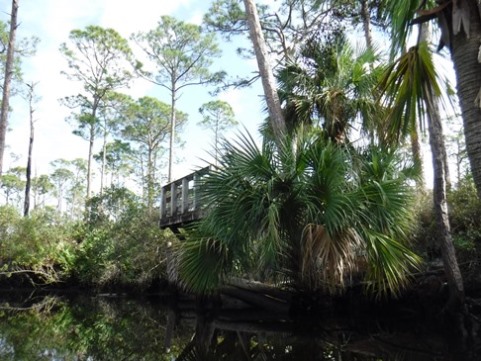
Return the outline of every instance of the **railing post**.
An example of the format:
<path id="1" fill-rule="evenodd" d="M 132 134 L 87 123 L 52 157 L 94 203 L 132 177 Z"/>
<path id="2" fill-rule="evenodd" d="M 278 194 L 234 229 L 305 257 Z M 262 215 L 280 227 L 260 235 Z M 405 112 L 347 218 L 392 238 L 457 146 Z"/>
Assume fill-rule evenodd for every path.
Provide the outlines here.
<path id="1" fill-rule="evenodd" d="M 188 212 L 189 208 L 189 186 L 189 182 L 188 177 L 184 177 L 182 180 L 182 185 L 181 187 L 182 195 L 181 214 L 184 214 Z"/>
<path id="2" fill-rule="evenodd" d="M 166 217 L 167 210 L 166 209 L 166 203 L 167 193 L 166 188 L 165 186 L 161 188 L 161 197 L 160 214 L 160 218 L 163 219 Z"/>
<path id="3" fill-rule="evenodd" d="M 199 172 L 195 172 L 193 176 L 193 211 L 198 210 L 196 209 L 200 208 L 200 194 L 199 189 L 200 179 L 201 177 Z"/>
<path id="4" fill-rule="evenodd" d="M 177 208 L 177 195 L 175 182 L 172 182 L 170 186 L 171 186 L 171 203 L 170 216 L 174 216 L 176 214 Z"/>

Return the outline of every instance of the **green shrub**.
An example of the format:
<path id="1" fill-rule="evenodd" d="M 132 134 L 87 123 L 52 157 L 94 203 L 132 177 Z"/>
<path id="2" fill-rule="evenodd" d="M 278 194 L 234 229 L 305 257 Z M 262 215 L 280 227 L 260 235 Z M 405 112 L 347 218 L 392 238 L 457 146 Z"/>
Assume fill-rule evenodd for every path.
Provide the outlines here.
<path id="1" fill-rule="evenodd" d="M 460 182 L 457 188 L 449 193 L 450 218 L 452 231 L 455 238 L 460 246 L 471 248 L 476 244 L 481 243 L 481 203 L 478 198 L 474 183 L 471 177 L 468 177 Z"/>
<path id="2" fill-rule="evenodd" d="M 28 217 L 22 217 L 17 210 L 5 206 L 0 208 L 0 245 L 1 249 L 0 260 L 4 270 L 11 271 L 31 271 L 31 274 L 35 274 L 45 281 L 56 281 L 64 277 L 67 269 L 66 258 L 62 255 L 75 246 L 70 236 L 70 223 L 65 220 L 61 221 L 48 209 L 37 210 Z"/>
<path id="3" fill-rule="evenodd" d="M 46 208 L 33 211 L 29 217 L 23 217 L 15 208 L 4 206 L 0 208 L 0 267 L 6 276 L 13 272 L 21 272 L 27 275 L 36 275 L 35 282 L 74 282 L 93 287 L 105 287 L 119 285 L 132 285 L 148 287 L 154 280 L 165 277 L 166 271 L 164 259 L 167 242 L 171 240 L 172 235 L 159 229 L 157 216 L 150 215 L 133 194 L 127 190 L 111 188 L 101 196 L 94 197 L 89 204 L 86 220 L 79 222 L 74 222 L 57 213 L 54 209 Z"/>
<path id="4" fill-rule="evenodd" d="M 94 286 L 103 287 L 117 285 L 126 285 L 147 286 L 155 279 L 165 277 L 166 273 L 164 261 L 166 245 L 169 239 L 169 235 L 159 229 L 157 216 L 151 216 L 131 192 L 124 189 L 118 189 L 112 188 L 100 196 L 95 197 L 90 201 L 87 220 L 83 227 L 78 227 L 77 237 L 80 243 L 76 253 L 73 267 L 74 273 L 80 282 Z"/>

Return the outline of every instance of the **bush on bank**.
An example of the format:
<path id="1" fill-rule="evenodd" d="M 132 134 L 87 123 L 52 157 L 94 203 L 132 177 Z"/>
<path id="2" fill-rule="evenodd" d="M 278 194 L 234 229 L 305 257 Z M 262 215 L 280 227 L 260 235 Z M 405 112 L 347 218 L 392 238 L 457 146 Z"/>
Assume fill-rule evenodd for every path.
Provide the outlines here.
<path id="1" fill-rule="evenodd" d="M 124 189 L 110 189 L 101 196 L 95 197 L 88 204 L 85 221 L 73 221 L 49 208 L 35 210 L 29 217 L 22 217 L 15 208 L 8 206 L 0 206 L 0 266 L 2 271 L 0 281 L 18 284 L 18 280 L 35 285 L 50 284 L 103 288 L 123 286 L 148 287 L 157 280 L 165 278 L 165 251 L 167 243 L 173 236 L 169 233 L 159 229 L 156 213 L 147 211 L 133 194 Z"/>

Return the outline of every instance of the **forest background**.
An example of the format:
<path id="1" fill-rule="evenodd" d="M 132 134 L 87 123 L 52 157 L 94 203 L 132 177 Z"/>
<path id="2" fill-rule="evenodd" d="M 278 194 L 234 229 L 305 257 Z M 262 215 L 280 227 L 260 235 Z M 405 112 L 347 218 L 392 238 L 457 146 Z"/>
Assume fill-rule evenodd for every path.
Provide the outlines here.
<path id="1" fill-rule="evenodd" d="M 80 92 L 83 84 L 68 79 L 62 72 L 68 71 L 67 59 L 59 52 L 60 44 L 68 41 L 69 32 L 74 29 L 82 29 L 89 25 L 98 25 L 105 28 L 113 28 L 126 38 L 139 31 L 147 31 L 154 28 L 162 15 L 171 15 L 183 21 L 200 25 L 204 14 L 210 6 L 209 2 L 188 1 L 151 3 L 146 1 L 134 7 L 125 2 L 103 1 L 89 1 L 80 3 L 73 1 L 57 2 L 53 1 L 20 3 L 17 40 L 38 38 L 35 54 L 22 58 L 22 82 L 35 84 L 35 95 L 38 99 L 33 106 L 35 123 L 35 139 L 33 157 L 33 172 L 36 176 L 51 174 L 60 166 L 51 163 L 60 159 L 68 161 L 87 158 L 88 142 L 73 133 L 76 124 L 68 120 L 73 110 L 61 104 L 60 99 Z M 188 120 L 180 137 L 173 178 L 179 178 L 206 164 L 203 160 L 212 160 L 213 140 L 212 132 L 197 125 L 203 119 L 198 110 L 205 102 L 217 99 L 227 101 L 233 109 L 236 120 L 253 134 L 257 133 L 260 121 L 264 117 L 262 108 L 260 83 L 256 82 L 250 89 L 229 89 L 214 96 L 208 95 L 215 87 L 194 87 L 183 92 L 178 104 L 178 110 L 188 114 Z M 12 98 L 5 158 L 4 172 L 26 166 L 29 134 L 29 108 L 25 86 L 16 89 L 24 92 L 23 97 L 20 93 Z M 236 44 L 222 42 L 222 56 L 214 60 L 211 70 L 228 72 L 230 76 L 252 76 L 256 69 L 255 59 L 240 59 L 235 50 L 240 43 L 247 43 L 247 39 L 239 38 Z M 169 95 L 167 91 L 143 79 L 133 79 L 130 85 L 120 91 L 136 98 L 149 95 L 169 104 Z M 166 180 L 167 172 L 163 170 L 165 163 L 165 142 L 162 146 L 164 153 L 159 165 L 159 182 Z M 7 22 L 11 3 L 2 0 L 3 21 Z M 97 192 L 100 185 L 99 177 L 100 167 L 95 165 L 93 181 Z M 141 190 L 138 183 L 129 182 L 129 186 L 137 191 Z M 99 153 L 101 144 L 99 140 L 95 145 L 95 152 Z M 133 46 L 137 56 L 141 56 L 140 48 Z M 49 201 L 54 206 L 57 202 L 53 196 Z"/>
<path id="2" fill-rule="evenodd" d="M 118 185 L 111 193 L 99 194 L 97 189 L 92 190 L 93 198 L 85 197 L 85 184 L 87 142 L 72 134 L 75 112 L 59 103 L 59 99 L 74 95 L 81 90 L 82 85 L 67 79 L 61 72 L 68 72 L 68 63 L 59 50 L 60 44 L 68 41 L 69 31 L 91 24 L 114 28 L 127 38 L 135 31 L 146 31 L 154 27 L 160 16 L 168 12 L 180 19 L 199 24 L 211 3 L 179 2 L 176 8 L 169 9 L 163 4 L 156 10 L 149 4 L 135 6 L 135 10 L 112 3 L 95 2 L 90 8 L 84 3 L 79 9 L 65 1 L 61 6 L 47 1 L 40 10 L 20 7 L 18 34 L 19 39 L 37 36 L 40 41 L 36 46 L 36 53 L 23 58 L 23 82 L 35 84 L 35 95 L 40 98 L 32 104 L 37 134 L 34 153 L 35 175 L 39 179 L 45 173 L 44 182 L 35 185 L 33 209 L 44 210 L 39 219 L 21 220 L 14 213 L 22 208 L 23 172 L 22 164 L 26 157 L 17 157 L 27 145 L 29 112 L 28 102 L 21 96 L 19 87 L 12 103 L 11 122 L 12 133 L 7 134 L 7 141 L 10 145 L 10 158 L 3 170 L 2 187 L 7 205 L 14 206 L 2 208 L 5 227 L 3 236 L 6 252 L 4 266 L 8 273 L 28 271 L 45 278 L 66 275 L 85 281 L 102 284 L 138 279 L 150 281 L 162 273 L 165 266 L 165 245 L 169 243 L 168 237 L 157 229 L 156 221 L 158 216 L 154 211 L 158 204 L 145 189 L 146 179 L 142 161 L 130 157 L 130 167 L 123 175 L 118 168 L 110 175 L 111 183 L 115 177 Z M 201 128 L 196 128 L 197 119 L 201 119 L 198 110 L 204 102 L 211 98 L 208 87 L 194 89 L 186 89 L 178 104 L 178 110 L 189 115 L 188 127 L 179 136 L 189 153 L 180 154 L 172 179 L 189 172 L 197 162 L 197 156 L 209 147 L 208 135 L 199 136 Z M 231 103 L 237 118 L 253 135 L 266 117 L 261 99 L 259 84 L 255 83 L 254 87 L 220 92 L 216 96 Z M 253 58 L 242 58 L 235 52 L 239 45 L 248 44 L 245 34 L 231 43 L 222 42 L 223 56 L 213 62 L 211 71 L 226 70 L 232 78 L 237 75 L 252 76 L 256 68 Z M 463 145 L 458 126 L 452 133 L 452 151 L 457 167 L 453 180 L 459 187 L 467 174 Z M 160 87 L 136 78 L 131 90 L 124 90 L 134 97 L 151 95 L 168 102 L 168 94 Z M 157 153 L 160 162 L 156 164 L 155 189 L 166 179 L 165 168 L 167 145 Z M 133 193 L 119 187 L 137 178 L 139 187 Z M 40 226 L 56 224 L 64 228 L 66 233 L 46 234 L 52 230 Z M 350 36 L 362 38 L 362 32 L 350 23 Z M 43 40 L 41 29 L 47 29 L 50 24 L 56 25 Z M 141 207 L 147 203 L 147 218 Z M 149 16 L 145 17 L 141 12 L 149 8 Z M 53 198 L 55 206 L 45 207 Z M 451 116 L 445 116 L 446 124 L 452 121 Z M 40 254 L 31 253 L 32 249 L 38 249 Z M 426 233 L 418 232 L 417 237 L 423 237 Z M 89 14 L 95 14 L 95 19 L 89 19 Z M 473 247 L 468 241 L 467 250 Z M 19 226 L 16 233 L 11 228 Z M 84 212 L 87 199 L 88 211 Z M 43 75 L 35 79 L 35 74 Z"/>

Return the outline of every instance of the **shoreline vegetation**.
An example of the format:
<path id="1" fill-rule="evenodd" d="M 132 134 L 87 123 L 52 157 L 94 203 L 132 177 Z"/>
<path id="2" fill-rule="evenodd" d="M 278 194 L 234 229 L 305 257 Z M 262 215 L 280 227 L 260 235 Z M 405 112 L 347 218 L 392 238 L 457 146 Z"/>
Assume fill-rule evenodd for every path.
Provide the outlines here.
<path id="1" fill-rule="evenodd" d="M 63 220 L 53 211 L 44 210 L 33 213 L 26 219 L 11 207 L 0 207 L 0 231 L 2 235 L 2 263 L 0 273 L 0 286 L 4 292 L 26 289 L 46 291 L 70 291 L 96 294 L 117 293 L 131 295 L 185 294 L 183 290 L 167 283 L 167 257 L 170 243 L 177 247 L 182 243 L 171 231 L 158 229 L 158 214 L 149 215 L 140 205 L 122 198 L 110 199 L 114 193 L 107 193 L 101 201 L 116 205 L 107 215 L 99 200 L 89 211 L 89 216 L 83 221 L 74 223 Z M 264 275 L 256 274 L 258 267 L 233 269 L 226 284 L 220 288 L 220 292 L 209 298 L 216 305 L 221 305 L 224 299 L 234 300 L 259 309 L 283 311 L 295 318 L 303 318 L 333 310 L 360 313 L 389 311 L 393 316 L 405 313 L 447 325 L 457 322 L 444 310 L 449 295 L 439 250 L 436 245 L 435 228 L 428 194 L 424 191 L 418 198 L 415 219 L 417 223 L 410 235 L 410 247 L 423 258 L 420 268 L 410 276 L 410 282 L 397 298 L 387 293 L 380 297 L 367 293 L 361 277 L 351 279 L 343 291 L 335 294 L 318 290 L 311 292 L 302 292 L 285 284 L 273 283 Z M 475 196 L 475 188 L 469 178 L 456 189 L 451 190 L 449 198 L 455 244 L 466 291 L 466 303 L 471 325 L 478 324 L 481 317 L 481 259 L 480 255 L 481 207 Z M 190 296 L 200 301 L 205 298 Z"/>

